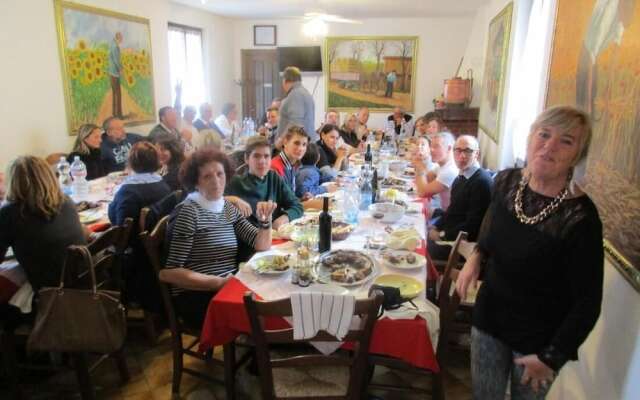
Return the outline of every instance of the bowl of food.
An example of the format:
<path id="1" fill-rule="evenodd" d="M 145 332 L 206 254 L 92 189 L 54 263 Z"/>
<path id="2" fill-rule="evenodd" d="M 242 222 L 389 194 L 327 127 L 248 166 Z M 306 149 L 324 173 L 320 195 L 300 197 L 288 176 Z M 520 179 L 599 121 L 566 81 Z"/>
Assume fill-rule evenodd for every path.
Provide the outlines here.
<path id="1" fill-rule="evenodd" d="M 404 215 L 405 211 L 405 207 L 400 205 L 386 202 L 381 203 L 376 203 L 369 206 L 369 210 L 373 218 L 381 222 L 390 224 L 395 223 L 401 220 Z"/>
<path id="2" fill-rule="evenodd" d="M 332 241 L 341 241 L 346 239 L 353 231 L 355 227 L 352 225 L 345 222 L 339 221 L 332 221 Z"/>

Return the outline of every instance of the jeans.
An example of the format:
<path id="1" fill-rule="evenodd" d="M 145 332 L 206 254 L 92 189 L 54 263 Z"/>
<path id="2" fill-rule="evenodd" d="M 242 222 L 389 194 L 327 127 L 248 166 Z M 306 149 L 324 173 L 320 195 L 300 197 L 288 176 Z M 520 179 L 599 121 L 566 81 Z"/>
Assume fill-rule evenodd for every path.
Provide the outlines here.
<path id="1" fill-rule="evenodd" d="M 474 400 L 504 400 L 510 377 L 511 400 L 543 400 L 548 392 L 552 382 L 548 383 L 546 387 L 540 386 L 536 394 L 530 384 L 524 385 L 520 384 L 525 367 L 515 364 L 513 360 L 524 355 L 513 350 L 508 346 L 492 336 L 473 327 L 471 334 L 471 361 L 472 391 Z"/>

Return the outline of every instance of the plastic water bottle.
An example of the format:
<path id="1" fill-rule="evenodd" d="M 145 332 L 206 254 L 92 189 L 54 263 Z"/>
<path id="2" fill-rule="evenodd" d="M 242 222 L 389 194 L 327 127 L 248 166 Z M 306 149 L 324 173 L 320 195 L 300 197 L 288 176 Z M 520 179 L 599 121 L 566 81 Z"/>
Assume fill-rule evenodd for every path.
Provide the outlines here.
<path id="1" fill-rule="evenodd" d="M 58 179 L 60 187 L 64 194 L 69 195 L 71 194 L 71 179 L 69 174 L 70 172 L 70 165 L 64 156 L 61 156 L 56 168 L 58 173 Z"/>
<path id="2" fill-rule="evenodd" d="M 251 136 L 255 135 L 256 131 L 256 125 L 254 121 L 250 116 L 248 119 L 248 136 Z"/>
<path id="3" fill-rule="evenodd" d="M 349 182 L 344 190 L 344 195 L 342 201 L 342 208 L 344 217 L 346 222 L 350 224 L 357 224 L 358 222 L 359 207 L 360 197 L 360 191 L 358 187 L 355 182 Z"/>
<path id="4" fill-rule="evenodd" d="M 359 206 L 360 210 L 367 211 L 369 207 L 372 203 L 373 189 L 371 183 L 371 177 L 369 171 L 370 170 L 363 165 L 362 171 L 360 191 L 360 202 Z"/>
<path id="5" fill-rule="evenodd" d="M 86 179 L 87 174 L 87 170 L 85 164 L 81 161 L 79 156 L 75 156 L 70 168 L 70 173 L 73 181 L 72 184 L 72 192 L 73 196 L 79 198 L 87 196 L 89 193 L 89 185 Z"/>

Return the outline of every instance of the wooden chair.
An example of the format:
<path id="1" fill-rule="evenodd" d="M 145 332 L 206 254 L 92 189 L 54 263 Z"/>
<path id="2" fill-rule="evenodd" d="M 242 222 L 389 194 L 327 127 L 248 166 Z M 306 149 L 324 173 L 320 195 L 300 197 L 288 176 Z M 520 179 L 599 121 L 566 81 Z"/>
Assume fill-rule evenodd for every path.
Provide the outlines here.
<path id="1" fill-rule="evenodd" d="M 88 246 L 70 246 L 67 250 L 65 273 L 65 286 L 76 288 L 86 288 L 90 287 L 88 275 L 89 265 L 93 263 L 99 288 L 108 288 L 117 290 L 120 286 L 119 277 L 119 256 L 126 246 L 132 223 L 131 219 L 126 219 L 124 226 L 114 226 L 107 231 L 99 238 Z M 3 326 L 0 327 L 0 343 L 4 367 L 9 379 L 10 390 L 14 398 L 24 398 L 19 381 L 19 369 L 30 370 L 34 368 L 38 370 L 46 369 L 54 371 L 59 370 L 58 366 L 45 367 L 28 365 L 17 365 L 16 347 L 25 344 L 33 327 L 32 322 L 20 324 L 17 328 L 12 327 L 7 329 Z M 113 353 L 100 355 L 97 360 L 89 365 L 89 354 L 84 352 L 70 353 L 69 357 L 76 374 L 79 388 L 83 400 L 91 400 L 95 398 L 95 394 L 90 374 L 100 363 L 108 358 L 114 359 L 118 368 L 122 382 L 127 382 L 130 378 L 123 348 Z"/>
<path id="2" fill-rule="evenodd" d="M 177 190 L 150 206 L 142 208 L 139 219 L 139 232 L 149 231 L 153 229 L 161 218 L 171 213 L 177 204 L 179 204 L 183 199 L 184 194 L 182 190 Z"/>
<path id="3" fill-rule="evenodd" d="M 367 362 L 369 344 L 378 309 L 382 303 L 383 295 L 378 291 L 367 299 L 356 301 L 354 315 L 359 315 L 362 319 L 362 325 L 358 328 L 350 330 L 343 340 L 357 343 L 352 357 L 333 355 L 302 355 L 277 359 L 272 358 L 270 354 L 270 344 L 284 344 L 307 343 L 311 341 L 338 341 L 335 337 L 321 330 L 314 338 L 306 340 L 294 340 L 292 328 L 281 330 L 266 330 L 263 321 L 265 317 L 283 317 L 292 316 L 292 310 L 290 298 L 268 302 L 256 300 L 255 295 L 249 292 L 244 295 L 244 303 L 251 323 L 252 338 L 255 342 L 262 395 L 263 400 L 286 398 L 291 399 L 313 398 L 318 399 L 362 399 Z M 349 376 L 348 384 L 344 395 L 317 396 L 303 397 L 292 392 L 292 396 L 282 397 L 277 393 L 279 388 L 277 376 L 274 381 L 274 369 L 291 368 L 299 369 L 304 367 L 319 367 L 326 369 L 334 367 L 348 368 Z"/>
<path id="4" fill-rule="evenodd" d="M 152 230 L 161 218 L 171 213 L 177 204 L 181 202 L 183 198 L 183 190 L 177 190 L 166 196 L 152 205 L 142 208 L 139 217 L 138 232 L 143 232 Z M 128 307 L 128 320 L 130 326 L 143 326 L 150 344 L 154 345 L 157 341 L 159 334 L 159 330 L 158 325 L 161 325 L 162 319 L 160 314 L 146 310 L 141 307 L 136 307 L 132 309 Z M 135 310 L 140 317 L 134 317 L 129 311 Z M 129 307 L 135 307 L 130 304 Z"/>
<path id="5" fill-rule="evenodd" d="M 460 304 L 460 298 L 453 289 L 452 284 L 456 280 L 459 273 L 457 266 L 460 255 L 458 251 L 460 244 L 468 235 L 464 232 L 460 232 L 452 247 L 448 262 L 443 274 L 437 301 L 439 308 L 440 329 L 436 351 L 436 357 L 441 371 L 437 373 L 412 366 L 397 358 L 375 355 L 369 357 L 372 367 L 380 365 L 395 370 L 422 375 L 431 376 L 432 382 L 430 390 L 403 386 L 403 387 L 386 384 L 381 384 L 373 382 L 368 385 L 370 389 L 379 389 L 393 391 L 411 391 L 427 393 L 431 394 L 432 398 L 438 400 L 444 400 L 445 396 L 443 388 L 442 371 L 446 368 L 448 357 L 450 335 L 453 331 L 453 323 L 456 312 Z"/>
<path id="6" fill-rule="evenodd" d="M 57 164 L 60 160 L 61 157 L 66 157 L 67 155 L 66 153 L 58 152 L 54 153 L 52 153 L 46 156 L 45 161 L 46 161 L 48 165 L 53 166 L 57 165 Z"/>
<path id="7" fill-rule="evenodd" d="M 239 364 L 245 361 L 244 357 L 237 365 L 235 361 L 235 346 L 234 342 L 224 345 L 223 349 L 224 361 L 214 359 L 210 352 L 203 354 L 193 349 L 198 345 L 202 330 L 184 325 L 175 311 L 169 290 L 168 285 L 157 279 L 161 291 L 163 303 L 172 337 L 173 371 L 172 392 L 175 397 L 179 396 L 182 374 L 186 373 L 212 383 L 223 384 L 226 389 L 226 399 L 235 399 L 235 373 Z M 156 277 L 163 268 L 162 254 L 169 217 L 165 216 L 160 220 L 152 231 L 145 231 L 140 234 L 140 238 L 150 259 L 151 263 L 157 272 Z M 210 365 L 222 366 L 224 370 L 224 381 L 220 380 L 184 366 L 183 358 L 185 355 L 199 359 Z M 195 337 L 186 346 L 183 340 L 183 333 Z"/>

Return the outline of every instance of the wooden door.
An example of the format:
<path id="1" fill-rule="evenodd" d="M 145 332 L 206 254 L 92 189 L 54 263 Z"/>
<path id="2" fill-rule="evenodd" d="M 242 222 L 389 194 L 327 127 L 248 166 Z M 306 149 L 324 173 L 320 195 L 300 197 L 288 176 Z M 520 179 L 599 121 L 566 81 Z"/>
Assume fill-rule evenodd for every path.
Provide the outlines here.
<path id="1" fill-rule="evenodd" d="M 241 50 L 242 62 L 242 96 L 243 116 L 252 118 L 257 121 L 262 120 L 265 111 L 275 97 L 281 97 L 282 90 L 278 67 L 277 53 L 275 49 L 269 50 L 246 50 Z"/>

